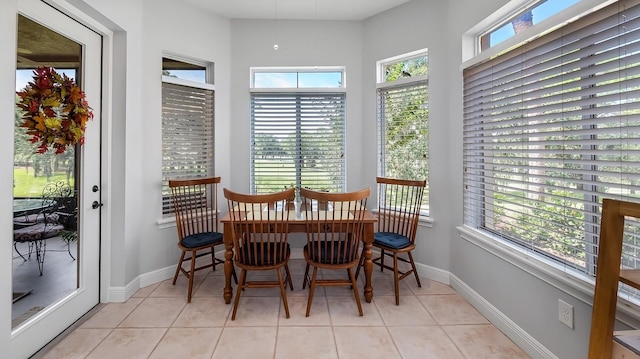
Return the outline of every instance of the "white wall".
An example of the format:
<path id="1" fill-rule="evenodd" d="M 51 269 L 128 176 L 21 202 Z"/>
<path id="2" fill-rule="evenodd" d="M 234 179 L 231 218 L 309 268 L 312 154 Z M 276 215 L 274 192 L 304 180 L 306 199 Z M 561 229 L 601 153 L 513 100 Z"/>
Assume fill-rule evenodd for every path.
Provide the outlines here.
<path id="1" fill-rule="evenodd" d="M 448 137 L 440 135 L 449 132 L 449 123 L 447 101 L 449 83 L 445 70 L 447 63 L 447 39 L 442 35 L 446 26 L 446 1 L 422 0 L 409 3 L 368 19 L 364 22 L 363 89 L 363 114 L 364 121 L 362 130 L 366 139 L 363 152 L 369 154 L 363 160 L 362 170 L 370 186 L 374 189 L 377 170 L 376 111 L 376 61 L 426 48 L 428 49 L 429 73 L 429 173 L 428 184 L 430 188 L 430 216 L 435 222 L 434 227 L 429 223 L 421 223 L 416 240 L 418 244 L 415 254 L 417 262 L 439 269 L 449 270 L 449 229 L 451 225 L 449 213 L 450 209 L 450 197 L 448 191 L 437 190 L 449 185 L 450 164 L 447 160 Z M 377 200 L 374 194 L 373 203 Z"/>

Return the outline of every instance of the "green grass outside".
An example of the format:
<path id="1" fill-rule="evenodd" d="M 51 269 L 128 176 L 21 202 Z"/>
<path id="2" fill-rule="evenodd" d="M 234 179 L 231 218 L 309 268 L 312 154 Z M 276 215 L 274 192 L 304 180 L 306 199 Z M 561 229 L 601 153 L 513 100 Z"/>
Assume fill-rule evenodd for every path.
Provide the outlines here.
<path id="1" fill-rule="evenodd" d="M 23 197 L 41 197 L 42 191 L 46 184 L 60 181 L 67 182 L 66 173 L 64 172 L 58 172 L 49 177 L 43 176 L 34 177 L 33 167 L 28 168 L 28 170 L 24 167 L 14 167 L 13 175 L 14 191 L 13 196 L 18 198 Z M 70 186 L 73 187 L 73 177 L 70 180 Z"/>
<path id="2" fill-rule="evenodd" d="M 255 164 L 261 175 L 255 178 L 258 187 L 265 188 L 270 188 L 269 192 L 275 192 L 283 190 L 287 187 L 295 185 L 296 181 L 294 169 L 294 163 L 290 161 L 282 161 L 275 159 L 263 160 L 256 160 Z M 322 168 L 316 167 L 308 168 L 306 167 L 302 169 L 302 186 L 322 190 L 327 188 L 331 188 L 335 185 L 328 174 L 322 172 Z M 282 171 L 288 171 L 289 176 L 286 176 Z"/>

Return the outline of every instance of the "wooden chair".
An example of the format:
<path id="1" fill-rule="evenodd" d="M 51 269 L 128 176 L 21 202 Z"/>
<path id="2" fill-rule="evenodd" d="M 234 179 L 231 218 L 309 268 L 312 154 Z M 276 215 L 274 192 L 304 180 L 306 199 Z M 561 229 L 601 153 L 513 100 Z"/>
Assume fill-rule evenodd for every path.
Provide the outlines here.
<path id="1" fill-rule="evenodd" d="M 373 259 L 373 263 L 380 266 L 381 272 L 386 268 L 394 271 L 394 286 L 396 305 L 399 305 L 399 281 L 413 273 L 419 288 L 421 284 L 411 252 L 415 249 L 415 239 L 423 194 L 426 184 L 426 180 L 405 180 L 377 177 L 376 181 L 378 186 L 378 213 L 377 230 L 374 234 L 374 241 L 373 246 L 380 250 L 380 256 Z M 399 262 L 410 263 L 411 269 L 404 272 L 399 269 Z M 384 263 L 385 256 L 393 257 L 393 267 Z M 356 273 L 357 278 L 360 268 L 363 264 L 364 255 L 362 256 L 360 265 Z M 401 256 L 405 253 L 407 258 Z"/>
<path id="2" fill-rule="evenodd" d="M 168 185 L 171 189 L 178 234 L 178 246 L 181 252 L 173 280 L 174 286 L 181 271 L 188 279 L 188 285 L 187 302 L 191 303 L 194 276 L 196 271 L 209 268 L 215 269 L 216 265 L 225 261 L 215 257 L 215 247 L 223 244 L 223 234 L 219 231 L 218 222 L 218 185 L 221 181 L 220 177 L 205 178 L 184 180 L 170 180 Z M 206 255 L 211 255 L 211 263 L 196 267 L 196 259 Z M 188 260 L 190 263 L 189 269 L 185 269 L 182 264 Z"/>
<path id="3" fill-rule="evenodd" d="M 233 192 L 225 188 L 224 195 L 227 200 L 234 244 L 234 262 L 241 270 L 231 319 L 235 320 L 240 297 L 242 292 L 245 288 L 262 288 L 279 287 L 287 319 L 290 317 L 285 286 L 286 281 L 293 291 L 293 286 L 288 264 L 291 250 L 288 241 L 288 222 L 290 212 L 289 208 L 295 197 L 295 190 L 292 188 L 281 192 L 269 194 L 242 194 Z M 275 270 L 279 281 L 267 280 L 260 280 L 246 281 L 247 271 L 267 271 Z M 282 269 L 284 269 L 286 276 L 283 281 Z"/>
<path id="4" fill-rule="evenodd" d="M 306 316 L 309 316 L 316 285 L 325 286 L 350 286 L 352 287 L 360 317 L 363 314 L 356 279 L 353 270 L 359 263 L 358 253 L 363 234 L 363 221 L 365 213 L 367 199 L 371 193 L 369 188 L 355 192 L 341 193 L 333 193 L 313 191 L 302 187 L 300 193 L 306 222 L 307 242 L 303 249 L 304 257 L 307 263 L 303 287 L 309 283 L 309 293 Z M 347 270 L 348 279 L 317 279 L 317 268 L 337 270 Z M 310 266 L 313 266 L 313 272 L 309 282 L 309 272 Z"/>

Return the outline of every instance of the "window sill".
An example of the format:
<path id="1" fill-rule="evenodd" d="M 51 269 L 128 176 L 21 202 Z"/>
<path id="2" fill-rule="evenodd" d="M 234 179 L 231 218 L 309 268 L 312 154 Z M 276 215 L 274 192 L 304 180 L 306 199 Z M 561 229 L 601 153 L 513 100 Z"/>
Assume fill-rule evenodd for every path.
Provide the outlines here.
<path id="1" fill-rule="evenodd" d="M 175 217 L 166 217 L 157 220 L 156 223 L 158 227 L 158 229 L 165 229 L 167 228 L 176 227 L 176 222 Z"/>
<path id="2" fill-rule="evenodd" d="M 465 226 L 460 226 L 458 230 L 461 238 L 471 243 L 550 285 L 555 288 L 568 294 L 588 305 L 592 306 L 595 282 L 595 278 L 590 277 L 529 251 L 524 248 Z M 636 328 L 640 327 L 640 303 L 631 301 L 619 296 L 617 319 L 625 324 Z"/>
<path id="3" fill-rule="evenodd" d="M 425 215 L 420 214 L 419 221 L 418 225 L 424 227 L 432 228 L 434 223 L 434 219 L 432 217 Z"/>

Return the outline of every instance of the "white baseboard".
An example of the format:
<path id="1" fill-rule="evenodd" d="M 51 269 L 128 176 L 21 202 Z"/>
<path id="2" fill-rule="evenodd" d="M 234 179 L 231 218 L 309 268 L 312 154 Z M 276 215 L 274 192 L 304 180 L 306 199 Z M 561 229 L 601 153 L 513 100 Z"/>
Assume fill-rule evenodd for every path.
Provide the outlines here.
<path id="1" fill-rule="evenodd" d="M 141 275 L 136 278 L 123 287 L 110 287 L 108 290 L 108 302 L 125 302 L 141 288 L 164 281 L 165 280 L 172 278 L 175 272 L 175 265 L 167 267 L 147 273 Z"/>
<path id="2" fill-rule="evenodd" d="M 437 268 L 425 265 L 420 263 L 416 263 L 416 268 L 420 277 L 436 281 L 445 284 L 450 285 L 450 272 Z"/>
<path id="3" fill-rule="evenodd" d="M 454 275 L 449 274 L 450 282 L 450 286 L 465 299 L 494 325 L 503 333 L 527 353 L 531 358 L 550 359 L 559 359 L 554 354 L 521 328 L 514 322 L 462 281 Z"/>

